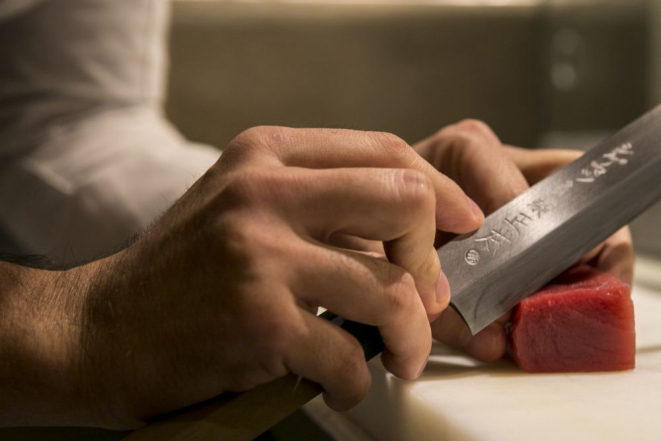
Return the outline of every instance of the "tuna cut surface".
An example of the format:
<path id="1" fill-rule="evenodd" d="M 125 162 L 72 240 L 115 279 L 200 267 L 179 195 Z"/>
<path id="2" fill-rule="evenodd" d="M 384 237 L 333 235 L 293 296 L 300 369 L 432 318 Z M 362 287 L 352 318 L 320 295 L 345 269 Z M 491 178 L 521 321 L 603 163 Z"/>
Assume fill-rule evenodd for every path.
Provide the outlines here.
<path id="1" fill-rule="evenodd" d="M 635 333 L 633 305 L 630 294 L 630 287 L 609 274 L 599 272 L 587 266 L 580 266 L 569 270 L 541 290 L 521 302 L 513 313 L 510 332 L 510 350 L 515 361 L 524 371 L 536 373 L 547 372 L 585 372 L 629 370 L 635 368 Z"/>

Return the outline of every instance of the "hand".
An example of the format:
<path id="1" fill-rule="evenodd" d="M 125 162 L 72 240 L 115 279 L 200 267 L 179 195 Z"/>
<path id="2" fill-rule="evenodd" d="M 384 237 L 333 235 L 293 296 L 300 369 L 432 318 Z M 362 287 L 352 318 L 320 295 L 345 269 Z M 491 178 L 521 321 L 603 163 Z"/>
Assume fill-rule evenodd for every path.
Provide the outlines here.
<path id="1" fill-rule="evenodd" d="M 580 156 L 581 152 L 566 150 L 530 150 L 507 146 L 503 146 L 488 126 L 478 121 L 468 120 L 445 128 L 433 136 L 413 146 L 419 153 L 440 171 L 453 179 L 489 214 L 524 191 L 530 186 Z M 448 309 L 431 325 L 434 337 L 483 361 L 492 361 L 501 357 L 506 351 L 507 341 L 503 326 L 509 319 L 509 312 L 474 337 L 453 309 Z M 623 228 L 583 259 L 599 269 L 613 274 L 627 283 L 631 283 L 633 268 L 633 252 L 630 233 L 627 228 Z"/>
<path id="2" fill-rule="evenodd" d="M 433 244 L 436 228 L 461 234 L 479 228 L 484 215 L 453 181 L 437 172 L 400 139 L 391 135 L 340 130 L 311 130 L 262 127 L 245 131 L 230 144 L 220 159 L 139 241 L 125 251 L 81 269 L 86 277 L 93 272 L 82 310 L 84 322 L 80 365 L 89 393 L 108 427 L 135 427 L 147 418 L 210 398 L 223 392 L 249 389 L 291 372 L 322 384 L 328 405 L 343 410 L 356 404 L 368 390 L 370 379 L 361 347 L 352 336 L 314 315 L 321 305 L 344 317 L 378 327 L 386 345 L 382 360 L 387 369 L 401 378 L 415 379 L 424 367 L 431 345 L 431 329 L 426 315 L 438 315 L 448 305 L 449 293 Z M 335 236 L 355 237 L 369 241 L 384 241 L 387 261 L 331 245 Z"/>

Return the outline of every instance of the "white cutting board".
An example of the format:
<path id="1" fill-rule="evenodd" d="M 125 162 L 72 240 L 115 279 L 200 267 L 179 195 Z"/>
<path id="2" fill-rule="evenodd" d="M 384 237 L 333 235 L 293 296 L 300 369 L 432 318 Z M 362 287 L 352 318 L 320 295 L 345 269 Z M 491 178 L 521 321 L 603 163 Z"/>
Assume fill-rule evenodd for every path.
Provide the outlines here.
<path id="1" fill-rule="evenodd" d="M 408 382 L 400 380 L 387 373 L 377 359 L 369 363 L 372 374 L 372 388 L 366 400 L 356 408 L 344 415 L 366 435 L 378 440 L 503 440 L 507 441 L 526 440 L 600 440 L 661 440 L 661 290 L 636 284 L 633 290 L 636 319 L 637 343 L 636 370 L 619 373 L 562 374 L 525 374 L 511 363 L 503 360 L 489 365 L 480 364 L 439 344 L 434 346 L 427 368 L 419 380 Z M 661 266 L 657 266 L 650 273 L 661 282 Z"/>

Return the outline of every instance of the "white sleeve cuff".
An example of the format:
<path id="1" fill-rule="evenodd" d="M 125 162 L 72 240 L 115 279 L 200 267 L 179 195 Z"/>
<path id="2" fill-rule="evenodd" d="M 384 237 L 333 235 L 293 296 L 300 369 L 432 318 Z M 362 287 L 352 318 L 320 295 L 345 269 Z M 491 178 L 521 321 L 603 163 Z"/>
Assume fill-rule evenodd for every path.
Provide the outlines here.
<path id="1" fill-rule="evenodd" d="M 46 255 L 58 263 L 71 264 L 91 259 L 120 247 L 133 235 L 150 224 L 176 200 L 218 159 L 220 152 L 210 147 L 188 143 L 162 118 L 149 109 L 136 108 L 109 111 L 76 123 L 55 133 L 46 145 L 40 146 L 27 156 L 15 161 L 0 171 L 0 225 L 24 253 Z"/>

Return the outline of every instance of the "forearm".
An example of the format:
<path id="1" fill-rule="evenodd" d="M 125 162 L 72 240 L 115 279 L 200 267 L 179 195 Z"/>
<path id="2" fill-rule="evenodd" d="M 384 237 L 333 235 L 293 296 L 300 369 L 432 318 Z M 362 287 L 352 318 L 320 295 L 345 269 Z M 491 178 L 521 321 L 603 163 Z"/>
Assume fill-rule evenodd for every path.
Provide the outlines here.
<path id="1" fill-rule="evenodd" d="M 0 261 L 0 426 L 59 425 L 80 425 L 92 419 L 92 415 L 85 415 L 91 410 L 84 404 L 86 393 L 79 366 L 76 342 L 80 339 L 82 326 L 81 319 L 82 300 L 78 293 L 85 292 L 86 286 L 80 269 L 65 272 L 34 269 Z"/>

